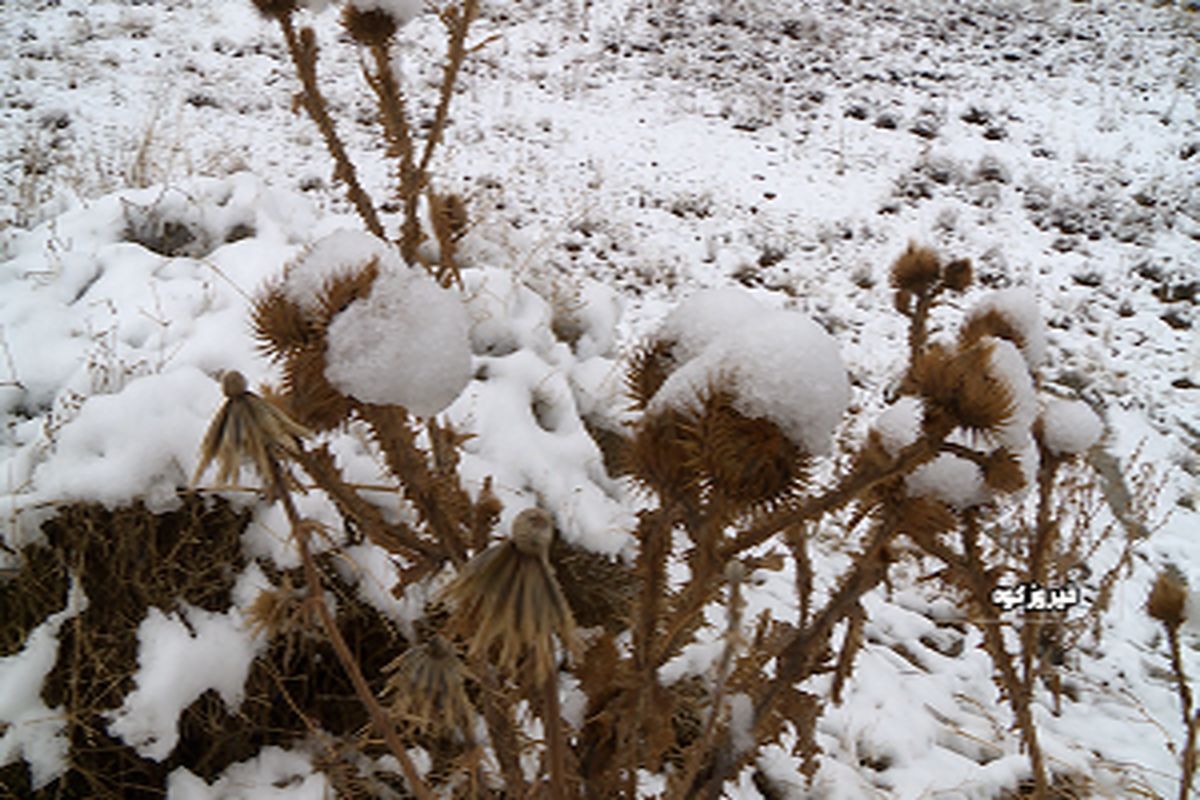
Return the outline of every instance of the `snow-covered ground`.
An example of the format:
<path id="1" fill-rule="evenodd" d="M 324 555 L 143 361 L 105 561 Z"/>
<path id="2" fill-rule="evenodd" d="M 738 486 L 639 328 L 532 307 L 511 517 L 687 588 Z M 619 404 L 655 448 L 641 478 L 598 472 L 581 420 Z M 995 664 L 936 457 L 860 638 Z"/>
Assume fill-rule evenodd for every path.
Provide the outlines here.
<path id="1" fill-rule="evenodd" d="M 622 358 L 695 290 L 741 285 L 766 309 L 799 309 L 831 333 L 850 372 L 852 421 L 834 437 L 857 437 L 877 411 L 906 354 L 904 319 L 893 312 L 886 268 L 911 239 L 972 260 L 983 287 L 1030 286 L 1049 325 L 1043 383 L 1091 402 L 1107 419 L 1106 447 L 1132 472 L 1135 450 L 1164 484 L 1153 519 L 1164 519 L 1113 602 L 1102 649 L 1077 655 L 1079 700 L 1036 708 L 1050 765 L 1091 776 L 1097 796 L 1175 796 L 1182 725 L 1157 628 L 1141 609 L 1156 567 L 1170 561 L 1200 588 L 1197 505 L 1200 501 L 1200 104 L 1200 16 L 1171 3 L 811 0 L 807 2 L 491 0 L 472 36 L 493 39 L 469 61 L 436 170 L 438 187 L 466 197 L 472 228 L 461 245 L 474 377 L 446 414 L 472 433 L 462 471 L 473 487 L 493 475 L 506 519 L 540 496 L 566 537 L 605 552 L 630 554 L 633 498 L 605 474 L 579 417 L 619 420 Z M 0 4 L 0 59 L 8 71 L 0 102 L 0 497 L 9 548 L 34 539 L 45 504 L 83 498 L 169 507 L 195 467 L 197 446 L 220 399 L 217 371 L 238 368 L 254 383 L 278 377 L 255 349 L 248 325 L 248 299 L 308 245 L 341 228 L 361 228 L 341 195 L 313 124 L 292 109 L 296 83 L 279 34 L 245 2 L 15 2 Z M 974 631 L 954 660 L 914 643 L 939 634 L 927 594 L 902 586 L 869 598 L 866 646 L 841 706 L 828 710 L 817 732 L 824 754 L 814 790 L 824 797 L 993 797 L 1027 768 Z M 151 758 L 169 753 L 178 711 L 209 686 L 236 704 L 241 673 L 258 646 L 234 608 L 226 614 L 154 614 L 143 621 L 137 685 L 109 729 Z M 85 597 L 38 628 L 22 653 L 0 659 L 0 765 L 24 757 L 37 780 L 51 777 L 64 756 L 35 687 L 51 664 L 58 629 Z M 373 196 L 387 198 L 390 175 L 357 56 L 328 10 L 315 16 L 326 94 Z M 287 797 L 320 796 L 325 783 L 302 752 L 270 748 L 210 785 L 182 769 L 171 777 L 173 797 L 225 796 L 293 781 Z M 422 118 L 432 114 L 442 36 L 428 14 L 404 28 L 401 65 Z M 271 532 L 285 528 L 280 510 L 261 508 L 246 541 L 250 553 L 291 566 L 295 557 Z M 332 443 L 354 479 L 376 483 L 381 469 L 357 438 L 345 434 Z M 224 670 L 196 670 L 211 682 L 170 678 L 213 646 L 238 655 Z M 768 749 L 760 766 L 805 796 L 786 754 Z M 554 315 L 572 312 L 582 330 L 573 347 L 554 337 Z M 363 571 L 387 586 L 395 570 L 368 549 L 359 553 Z M 401 621 L 407 609 L 363 579 L 363 592 Z M 784 576 L 751 602 L 792 604 Z M 820 557 L 829 581 L 846 560 L 832 539 Z M 933 318 L 934 334 L 958 321 L 955 300 Z M 238 587 L 244 597 L 265 578 L 247 573 Z M 1200 675 L 1200 657 L 1184 647 L 1190 674 Z M 314 499 L 304 514 L 332 516 Z"/>

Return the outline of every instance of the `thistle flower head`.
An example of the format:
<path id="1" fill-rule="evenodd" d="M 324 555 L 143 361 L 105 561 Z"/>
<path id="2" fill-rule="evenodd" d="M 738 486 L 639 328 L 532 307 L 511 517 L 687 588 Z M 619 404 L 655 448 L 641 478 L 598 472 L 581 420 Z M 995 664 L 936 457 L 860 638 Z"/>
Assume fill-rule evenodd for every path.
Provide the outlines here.
<path id="1" fill-rule="evenodd" d="M 469 653 L 472 657 L 491 656 L 502 670 L 512 673 L 529 668 L 536 683 L 542 683 L 556 668 L 554 641 L 556 637 L 570 652 L 575 648 L 573 616 L 548 557 L 553 528 L 550 516 L 540 509 L 528 509 L 513 521 L 511 538 L 494 545 L 473 558 L 445 592 L 455 607 L 449 627 L 469 639 Z"/>
<path id="2" fill-rule="evenodd" d="M 1177 629 L 1186 619 L 1187 588 L 1184 579 L 1176 570 L 1168 568 L 1159 573 L 1147 599 L 1146 608 L 1148 615 L 1172 629 Z"/>
<path id="3" fill-rule="evenodd" d="M 890 279 L 891 285 L 898 290 L 909 292 L 921 293 L 933 287 L 941 277 L 942 266 L 939 256 L 930 248 L 919 246 L 911 241 L 905 251 L 891 266 Z"/>
<path id="4" fill-rule="evenodd" d="M 244 464 L 249 463 L 274 492 L 276 478 L 283 473 L 280 462 L 283 457 L 298 455 L 300 439 L 311 434 L 309 430 L 294 421 L 280 408 L 249 391 L 244 376 L 236 371 L 227 371 L 221 380 L 226 399 L 210 424 L 200 448 L 200 461 L 191 481 L 194 486 L 212 462 L 218 465 L 217 486 L 227 486 L 233 483 Z"/>
<path id="5" fill-rule="evenodd" d="M 474 713 L 466 692 L 467 669 L 449 642 L 439 635 L 434 635 L 430 640 L 406 650 L 385 668 L 390 674 L 385 688 L 390 698 L 390 711 L 397 720 L 411 724 L 420 731 L 451 732 L 470 731 Z"/>
<path id="6" fill-rule="evenodd" d="M 295 0 L 252 0 L 253 4 L 262 15 L 270 19 L 281 19 L 290 15 L 296 10 L 296 4 Z"/>

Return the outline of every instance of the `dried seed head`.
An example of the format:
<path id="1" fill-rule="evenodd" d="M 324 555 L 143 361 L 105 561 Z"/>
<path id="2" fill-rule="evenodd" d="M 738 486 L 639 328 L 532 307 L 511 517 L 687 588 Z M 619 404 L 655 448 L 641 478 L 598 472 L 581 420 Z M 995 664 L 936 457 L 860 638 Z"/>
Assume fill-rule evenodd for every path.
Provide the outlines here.
<path id="1" fill-rule="evenodd" d="M 1009 318 L 996 309 L 991 309 L 986 312 L 969 317 L 960 331 L 960 342 L 965 346 L 973 344 L 988 336 L 1010 341 L 1019 349 L 1023 351 L 1026 345 L 1025 339 L 1020 330 Z"/>
<path id="2" fill-rule="evenodd" d="M 971 260 L 964 258 L 960 258 L 952 261 L 944 267 L 942 279 L 944 285 L 952 291 L 961 292 L 968 288 L 973 280 L 973 270 Z"/>
<path id="3" fill-rule="evenodd" d="M 644 411 L 658 390 L 677 366 L 672 355 L 675 345 L 671 340 L 652 340 L 638 349 L 632 357 L 626 381 L 627 388 L 633 402 L 634 409 Z"/>
<path id="4" fill-rule="evenodd" d="M 234 398 L 239 397 L 247 393 L 248 389 L 247 382 L 244 376 L 239 371 L 233 370 L 227 370 L 222 377 L 222 387 L 225 397 L 230 398 Z"/>
<path id="5" fill-rule="evenodd" d="M 385 688 L 390 698 L 389 710 L 398 721 L 412 725 L 419 730 L 431 730 L 443 733 L 469 733 L 474 715 L 465 687 L 469 672 L 450 644 L 441 635 L 435 635 L 430 641 L 410 648 L 391 662 L 385 669 L 390 675 Z"/>
<path id="6" fill-rule="evenodd" d="M 390 14 L 381 8 L 360 9 L 353 2 L 345 7 L 342 19 L 343 25 L 352 38 L 359 43 L 368 46 L 385 45 L 394 35 L 397 29 L 397 20 Z"/>
<path id="7" fill-rule="evenodd" d="M 601 554 L 570 545 L 561 537 L 557 537 L 551 547 L 550 560 L 575 620 L 582 627 L 602 626 L 613 633 L 626 629 L 630 623 L 631 609 L 637 592 L 638 580 L 634 572 L 619 559 L 613 560 Z"/>
<path id="8" fill-rule="evenodd" d="M 704 396 L 697 420 L 693 423 L 698 433 L 690 443 L 689 465 L 702 479 L 710 500 L 727 514 L 734 516 L 761 506 L 784 500 L 798 493 L 807 475 L 807 456 L 775 423 L 765 419 L 747 417 L 734 408 L 732 395 L 711 388 Z"/>
<path id="9" fill-rule="evenodd" d="M 891 266 L 890 281 L 893 288 L 919 294 L 927 291 L 939 280 L 941 273 L 941 261 L 936 252 L 929 248 L 919 246 L 911 241 L 906 250 Z"/>
<path id="10" fill-rule="evenodd" d="M 271 19 L 281 19 L 290 15 L 296 10 L 296 4 L 295 0 L 252 0 L 253 3 L 257 10 L 264 16 Z"/>
<path id="11" fill-rule="evenodd" d="M 909 379 L 916 391 L 926 399 L 926 425 L 948 419 L 952 424 L 977 433 L 995 432 L 1011 418 L 1015 407 L 1014 392 L 1005 380 L 996 375 L 991 360 L 993 341 L 984 340 L 961 346 L 953 352 L 941 345 L 935 345 L 927 349 L 915 363 Z"/>
<path id="12" fill-rule="evenodd" d="M 252 324 L 259 350 L 274 359 L 284 358 L 291 351 L 311 344 L 314 332 L 314 323 L 301 307 L 286 295 L 281 285 L 274 284 L 266 287 L 260 296 L 256 297 L 252 305 Z"/>
<path id="13" fill-rule="evenodd" d="M 549 518 L 541 522 L 531 515 L 526 517 L 533 524 L 514 525 L 514 536 L 475 556 L 446 590 L 445 595 L 455 606 L 448 627 L 469 640 L 469 651 L 472 657 L 490 656 L 502 670 L 514 674 L 523 669 L 532 670 L 533 679 L 540 684 L 556 669 L 554 646 L 555 636 L 570 652 L 576 650 L 574 618 L 546 554 L 537 550 L 543 540 L 549 542 Z"/>
<path id="14" fill-rule="evenodd" d="M 553 522 L 549 514 L 540 508 L 528 508 L 519 513 L 512 523 L 511 539 L 516 548 L 524 554 L 541 558 L 548 555 L 554 532 Z"/>
<path id="15" fill-rule="evenodd" d="M 958 523 L 957 518 L 946 503 L 934 498 L 924 496 L 905 498 L 901 503 L 899 517 L 899 528 L 918 541 L 923 537 L 931 537 L 954 530 Z"/>
<path id="16" fill-rule="evenodd" d="M 299 453 L 299 440 L 312 434 L 308 429 L 294 421 L 280 408 L 246 389 L 244 376 L 231 370 L 223 377 L 223 387 L 227 398 L 211 422 L 201 445 L 200 460 L 192 479 L 194 486 L 214 459 L 218 465 L 217 486 L 230 485 L 236 478 L 243 464 L 248 462 L 264 480 L 272 493 L 281 488 L 274 484 L 280 476 L 290 483 L 281 459 Z"/>
<path id="17" fill-rule="evenodd" d="M 1187 587 L 1184 580 L 1176 570 L 1168 568 L 1159 573 L 1148 597 L 1146 605 L 1147 613 L 1153 618 L 1161 622 L 1169 628 L 1176 629 L 1186 620 Z"/>
<path id="18" fill-rule="evenodd" d="M 672 408 L 656 414 L 644 416 L 635 431 L 629 453 L 629 464 L 633 477 L 646 487 L 666 498 L 694 497 L 699 491 L 699 477 L 689 465 L 695 447 L 696 431 L 684 415 Z"/>

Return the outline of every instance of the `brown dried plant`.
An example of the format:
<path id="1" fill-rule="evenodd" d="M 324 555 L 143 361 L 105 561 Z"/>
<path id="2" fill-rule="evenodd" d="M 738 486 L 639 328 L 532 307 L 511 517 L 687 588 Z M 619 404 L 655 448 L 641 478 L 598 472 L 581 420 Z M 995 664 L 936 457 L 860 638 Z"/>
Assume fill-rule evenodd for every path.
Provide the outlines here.
<path id="1" fill-rule="evenodd" d="M 432 187 L 432 160 L 449 124 L 449 108 L 466 58 L 482 45 L 467 44 L 468 31 L 479 11 L 478 0 L 461 0 L 444 5 L 436 12 L 446 30 L 447 46 L 433 122 L 420 146 L 415 138 L 416 125 L 407 106 L 405 92 L 393 66 L 397 30 L 409 20 L 394 18 L 387 7 L 363 8 L 353 4 L 346 5 L 341 20 L 351 40 L 366 51 L 370 63 L 364 65 L 364 78 L 374 94 L 388 157 L 395 161 L 395 195 L 400 201 L 403 215 L 397 244 L 406 264 L 424 263 L 443 285 L 460 281 L 453 247 L 465 224 L 465 207 L 456 195 L 435 193 Z M 334 177 L 345 185 L 347 197 L 369 232 L 381 239 L 388 239 L 378 207 L 360 181 L 357 170 L 341 137 L 321 88 L 317 68 L 320 49 L 312 27 L 296 28 L 297 4 L 292 0 L 252 0 L 259 11 L 279 24 L 301 87 L 295 101 L 315 123 L 334 164 Z M 426 236 L 420 221 L 420 199 L 426 196 L 430 206 L 433 232 L 440 249 L 436 263 L 429 264 L 419 248 Z"/>

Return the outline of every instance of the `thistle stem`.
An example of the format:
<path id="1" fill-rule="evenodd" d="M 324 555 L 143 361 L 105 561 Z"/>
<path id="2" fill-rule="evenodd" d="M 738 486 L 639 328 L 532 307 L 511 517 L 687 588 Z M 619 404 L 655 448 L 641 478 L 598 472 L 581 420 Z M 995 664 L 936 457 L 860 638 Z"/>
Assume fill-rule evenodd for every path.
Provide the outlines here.
<path id="1" fill-rule="evenodd" d="M 543 683 L 543 697 L 544 701 L 543 718 L 546 733 L 549 774 L 549 795 L 552 800 L 564 800 L 568 797 L 565 734 L 563 727 L 559 697 L 558 670 L 554 669 Z"/>
<path id="2" fill-rule="evenodd" d="M 336 654 L 378 732 L 382 735 L 399 764 L 410 787 L 420 800 L 432 800 L 433 796 L 419 775 L 404 746 L 374 695 L 371 691 L 332 614 L 324 600 L 324 593 L 319 574 L 309 546 L 308 533 L 296 508 L 283 477 L 282 469 L 273 454 L 269 459 L 271 473 L 268 477 L 282 501 L 301 560 L 309 593 Z"/>

